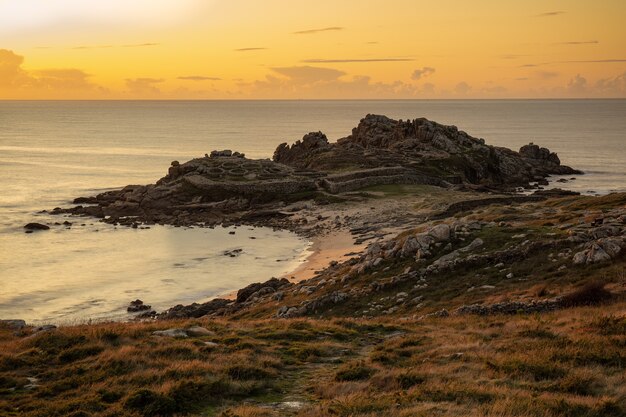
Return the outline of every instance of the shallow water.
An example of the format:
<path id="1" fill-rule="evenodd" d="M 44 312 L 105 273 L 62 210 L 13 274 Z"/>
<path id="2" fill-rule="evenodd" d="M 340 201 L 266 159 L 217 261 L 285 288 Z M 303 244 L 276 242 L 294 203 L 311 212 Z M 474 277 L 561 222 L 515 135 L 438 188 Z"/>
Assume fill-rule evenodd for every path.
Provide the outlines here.
<path id="1" fill-rule="evenodd" d="M 424 117 L 446 124 L 453 124 L 490 144 L 516 149 L 532 141 L 558 153 L 563 163 L 588 173 L 560 187 L 585 192 L 626 191 L 626 100 L 566 100 L 416 101 L 204 101 L 0 102 L 0 171 L 3 181 L 0 191 L 0 318 L 15 317 L 53 321 L 123 314 L 123 307 L 137 296 L 158 309 L 203 299 L 284 273 L 295 267 L 307 243 L 290 234 L 256 230 L 259 240 L 246 239 L 242 227 L 233 235 L 224 234 L 222 229 L 185 230 L 155 227 L 149 230 L 116 229 L 90 220 L 85 225 L 25 235 L 21 226 L 30 221 L 57 221 L 36 214 L 39 210 L 68 205 L 74 197 L 91 195 L 119 186 L 150 183 L 165 175 L 172 160 L 185 161 L 219 148 L 241 151 L 253 158 L 270 158 L 279 142 L 293 142 L 309 131 L 324 131 L 331 141 L 346 136 L 366 113 L 376 113 L 399 119 Z M 227 259 L 219 254 L 228 247 L 249 244 L 249 254 Z"/>
<path id="2" fill-rule="evenodd" d="M 139 298 L 159 312 L 178 303 L 201 302 L 240 287 L 253 281 L 263 281 L 295 269 L 307 254 L 308 243 L 289 232 L 250 227 L 184 228 L 154 226 L 149 229 L 116 228 L 107 224 L 87 222 L 83 227 L 80 219 L 69 219 L 74 222 L 70 229 L 56 225 L 50 231 L 14 234 L 10 240 L 11 247 L 3 247 L 0 253 L 0 268 L 3 272 L 0 284 L 0 318 L 18 317 L 34 323 L 49 322 L 61 323 L 78 322 L 90 319 L 123 319 L 127 317 L 126 308 L 129 302 Z M 226 250 L 243 249 L 237 257 L 223 255 Z"/>

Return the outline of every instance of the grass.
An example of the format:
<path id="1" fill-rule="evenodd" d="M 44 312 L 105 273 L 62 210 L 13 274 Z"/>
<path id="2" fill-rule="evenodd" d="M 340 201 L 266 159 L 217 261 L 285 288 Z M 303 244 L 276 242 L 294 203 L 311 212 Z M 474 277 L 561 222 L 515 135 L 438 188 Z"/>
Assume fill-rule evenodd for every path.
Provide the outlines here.
<path id="1" fill-rule="evenodd" d="M 456 317 L 400 322 L 393 318 L 357 319 L 236 320 L 206 319 L 160 323 L 101 324 L 60 328 L 56 331 L 23 337 L 4 327 L 0 332 L 0 416 L 163 416 L 186 415 L 221 416 L 394 416 L 432 415 L 495 416 L 619 416 L 626 412 L 625 301 L 600 306 L 584 306 L 539 316 L 485 317 Z M 175 339 L 150 336 L 155 329 L 201 325 L 215 332 L 215 336 L 184 339 Z M 29 377 L 38 378 L 34 389 L 25 388 Z M 295 400 L 299 407 L 282 407 Z M 218 346 L 204 345 L 206 340 Z"/>
<path id="2" fill-rule="evenodd" d="M 578 250 L 576 244 L 565 241 L 566 233 L 555 225 L 569 218 L 576 222 L 625 203 L 623 195 L 602 198 L 565 198 L 534 205 L 492 206 L 457 215 L 455 219 L 490 221 L 486 226 L 433 249 L 431 259 L 417 264 L 413 258 L 390 258 L 345 283 L 335 278 L 348 276 L 351 264 L 340 265 L 320 275 L 327 283 L 312 294 L 316 297 L 338 291 L 357 294 L 340 303 L 321 306 L 310 318 L 275 319 L 276 310 L 282 305 L 297 306 L 308 298 L 299 292 L 286 291 L 282 302 L 269 299 L 227 318 L 211 318 L 141 323 L 109 323 L 73 326 L 36 334 L 0 327 L 0 416 L 100 416 L 104 417 L 177 416 L 263 417 L 284 416 L 319 417 L 325 416 L 368 417 L 382 415 L 394 417 L 423 416 L 556 416 L 593 417 L 626 415 L 626 309 L 624 271 L 626 255 L 607 263 L 575 267 L 561 252 Z M 408 267 L 417 269 L 478 238 L 485 243 L 470 255 L 481 255 L 521 246 L 523 241 L 561 242 L 507 261 L 507 265 L 495 267 L 495 262 L 467 264 L 452 271 L 428 274 L 425 280 L 393 281 Z M 464 304 L 548 298 L 562 295 L 567 308 L 548 313 L 481 316 L 420 317 L 427 313 Z M 152 331 L 201 325 L 212 331 L 210 336 L 177 339 L 152 336 Z M 431 188 L 420 186 L 382 186 L 367 190 L 386 196 L 423 194 Z M 433 204 L 425 194 L 422 203 Z"/>

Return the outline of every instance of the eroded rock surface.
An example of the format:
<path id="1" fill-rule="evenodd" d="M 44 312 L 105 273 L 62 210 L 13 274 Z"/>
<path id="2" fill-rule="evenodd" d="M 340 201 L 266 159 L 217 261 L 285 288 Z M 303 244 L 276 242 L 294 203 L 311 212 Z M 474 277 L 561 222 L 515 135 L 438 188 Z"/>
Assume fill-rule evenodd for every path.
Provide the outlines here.
<path id="1" fill-rule="evenodd" d="M 453 126 L 442 125 L 423 118 L 404 121 L 391 119 L 385 116 L 369 114 L 363 119 L 350 135 L 331 144 L 321 132 L 306 134 L 303 139 L 290 146 L 285 143 L 279 145 L 274 154 L 274 161 L 298 168 L 326 171 L 370 169 L 384 167 L 402 167 L 412 169 L 412 175 L 425 176 L 455 183 L 461 182 L 496 185 L 509 184 L 521 184 L 542 179 L 551 174 L 579 174 L 580 172 L 561 164 L 556 154 L 531 143 L 523 147 L 517 152 L 504 148 L 486 145 L 484 140 L 473 137 Z"/>

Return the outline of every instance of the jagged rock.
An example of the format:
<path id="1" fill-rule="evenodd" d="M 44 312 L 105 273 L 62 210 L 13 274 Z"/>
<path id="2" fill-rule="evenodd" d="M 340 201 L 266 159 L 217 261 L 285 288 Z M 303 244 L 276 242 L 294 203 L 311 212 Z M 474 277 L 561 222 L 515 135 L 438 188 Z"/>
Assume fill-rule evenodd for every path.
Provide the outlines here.
<path id="1" fill-rule="evenodd" d="M 560 166 L 560 160 L 556 153 L 551 152 L 546 148 L 540 147 L 537 145 L 531 143 L 521 147 L 519 153 L 522 157 L 527 158 L 538 160 L 544 160 Z"/>
<path id="2" fill-rule="evenodd" d="M 298 141 L 291 146 L 286 143 L 280 144 L 275 151 L 273 156 L 273 160 L 282 163 L 300 168 L 306 168 L 308 161 L 312 156 L 324 150 L 329 148 L 329 143 L 327 137 L 321 132 L 312 132 L 305 135 L 304 136 L 301 141 Z"/>
<path id="3" fill-rule="evenodd" d="M 274 160 L 300 169 L 311 169 L 325 171 L 368 169 L 394 166 L 414 169 L 413 175 L 432 173 L 431 165 L 443 170 L 438 178 L 449 183 L 467 182 L 473 184 L 487 183 L 494 184 L 521 184 L 542 179 L 550 174 L 573 174 L 579 172 L 561 165 L 556 154 L 532 144 L 524 147 L 518 152 L 486 145 L 482 139 L 474 138 L 452 126 L 446 126 L 422 118 L 413 120 L 399 121 L 382 116 L 369 114 L 353 130 L 351 135 L 330 144 L 324 135 L 318 132 L 310 134 L 290 147 L 286 144 L 280 144 L 274 155 Z M 371 186 L 377 183 L 411 183 L 410 175 L 404 174 L 404 178 L 387 178 L 380 182 L 381 173 L 373 172 Z M 455 164 L 444 163 L 453 159 Z"/>

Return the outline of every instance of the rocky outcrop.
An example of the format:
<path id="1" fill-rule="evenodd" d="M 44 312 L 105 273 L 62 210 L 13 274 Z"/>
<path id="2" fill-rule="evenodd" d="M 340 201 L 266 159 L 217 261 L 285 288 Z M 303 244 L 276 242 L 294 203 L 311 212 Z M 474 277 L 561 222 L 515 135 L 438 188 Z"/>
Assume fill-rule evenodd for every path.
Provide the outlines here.
<path id="1" fill-rule="evenodd" d="M 264 217 L 282 215 L 278 209 L 282 204 L 321 195 L 343 193 L 376 185 L 419 184 L 449 187 L 453 185 L 482 188 L 500 186 L 508 190 L 514 185 L 527 185 L 532 181 L 542 181 L 549 174 L 573 174 L 579 172 L 560 164 L 558 157 L 546 149 L 532 144 L 524 147 L 518 152 L 486 145 L 483 139 L 474 138 L 452 126 L 446 126 L 422 118 L 408 121 L 399 121 L 376 115 L 367 115 L 353 130 L 351 135 L 331 144 L 322 132 L 309 133 L 293 145 L 281 144 L 275 151 L 273 159 L 247 159 L 243 154 L 229 150 L 215 151 L 184 163 L 173 161 L 166 175 L 152 185 L 129 185 L 120 190 L 109 191 L 93 197 L 80 197 L 73 202 L 79 206 L 67 209 L 55 208 L 51 214 L 71 214 L 98 217 L 110 223 L 118 223 L 136 227 L 143 222 L 182 225 L 223 223 L 230 215 L 232 220 L 250 222 L 262 212 Z M 542 197 L 519 197 L 536 200 Z"/>
<path id="2" fill-rule="evenodd" d="M 195 303 L 186 306 L 181 304 L 175 306 L 158 315 L 158 319 L 169 319 L 192 318 L 196 318 L 208 315 L 219 315 L 223 314 L 225 310 L 234 301 L 221 298 L 217 298 L 205 303 Z"/>
<path id="3" fill-rule="evenodd" d="M 75 204 L 82 204 L 70 209 L 55 209 L 51 214 L 61 214 L 68 213 L 106 218 L 111 222 L 116 222 L 119 218 L 132 216 L 141 222 L 180 223 L 185 224 L 192 223 L 184 217 L 193 217 L 193 213 L 229 213 L 249 210 L 262 204 L 281 201 L 287 198 L 296 199 L 300 196 L 305 196 L 317 190 L 315 179 L 321 174 L 300 170 L 268 160 L 251 160 L 236 152 L 226 151 L 215 151 L 208 156 L 181 163 L 173 161 L 166 175 L 154 184 L 146 185 L 129 185 L 120 190 L 111 191 L 92 197 L 82 197 L 75 200 Z"/>
<path id="4" fill-rule="evenodd" d="M 292 285 L 288 280 L 284 278 L 281 279 L 273 278 L 265 282 L 261 283 L 254 283 L 247 286 L 237 292 L 236 303 L 242 303 L 252 298 L 267 294 L 275 292 L 282 287 L 288 286 Z"/>
<path id="5" fill-rule="evenodd" d="M 580 265 L 591 264 L 610 261 L 622 253 L 626 248 L 626 239 L 623 237 L 607 237 L 588 242 L 584 247 L 585 250 L 575 253 L 572 260 L 575 265 Z"/>
<path id="6" fill-rule="evenodd" d="M 298 167 L 304 167 L 318 154 L 330 149 L 330 146 L 327 137 L 321 132 L 313 132 L 305 135 L 302 140 L 297 142 L 290 146 L 286 143 L 280 144 L 275 151 L 273 157 L 274 161 L 280 161 L 285 164 Z"/>
<path id="7" fill-rule="evenodd" d="M 379 115 L 367 115 L 352 132 L 350 136 L 340 139 L 331 145 L 322 133 L 311 133 L 293 145 L 281 144 L 274 153 L 274 161 L 300 169 L 311 169 L 325 171 L 370 169 L 383 167 L 398 166 L 412 170 L 413 175 L 429 176 L 450 182 L 463 182 L 473 184 L 506 185 L 521 185 L 544 178 L 552 174 L 580 174 L 580 172 L 561 165 L 557 154 L 533 144 L 522 147 L 520 152 L 486 145 L 484 140 L 473 137 L 453 126 L 446 126 L 421 118 L 407 121 L 395 120 Z"/>
<path id="8" fill-rule="evenodd" d="M 529 159 L 541 161 L 546 161 L 556 165 L 560 165 L 560 160 L 556 153 L 550 151 L 546 148 L 540 147 L 532 143 L 521 147 L 519 153 L 523 157 Z"/>

